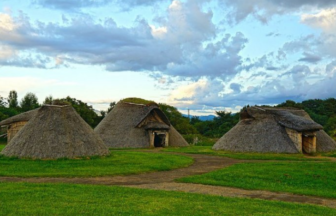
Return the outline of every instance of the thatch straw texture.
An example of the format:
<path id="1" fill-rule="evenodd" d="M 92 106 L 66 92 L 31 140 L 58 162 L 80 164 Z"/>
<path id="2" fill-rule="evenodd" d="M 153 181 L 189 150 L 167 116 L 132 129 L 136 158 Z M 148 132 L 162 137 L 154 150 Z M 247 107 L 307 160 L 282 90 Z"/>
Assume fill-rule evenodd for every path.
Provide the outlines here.
<path id="1" fill-rule="evenodd" d="M 169 132 L 169 146 L 176 147 L 190 146 L 189 145 L 187 142 L 179 132 L 171 125 Z"/>
<path id="2" fill-rule="evenodd" d="M 37 109 L 36 109 L 23 113 L 16 115 L 12 117 L 6 119 L 0 122 L 0 126 L 9 125 L 16 122 L 29 121 L 37 112 L 39 108 Z"/>
<path id="3" fill-rule="evenodd" d="M 107 146 L 115 148 L 146 148 L 150 147 L 148 129 L 160 129 L 169 130 L 169 145 L 177 146 L 186 143 L 182 136 L 174 129 L 172 129 L 169 121 L 163 112 L 154 104 L 150 104 L 149 106 L 138 104 L 122 102 L 119 102 L 114 108 L 100 123 L 94 130 L 103 140 Z M 150 114 L 154 114 L 160 118 L 160 122 L 157 121 L 144 124 L 147 118 Z"/>
<path id="4" fill-rule="evenodd" d="M 316 151 L 319 152 L 327 152 L 336 151 L 336 142 L 323 130 L 321 130 L 316 133 Z"/>
<path id="5" fill-rule="evenodd" d="M 276 121 L 281 125 L 287 128 L 289 128 L 300 132 L 305 131 L 317 131 L 323 129 L 323 127 L 315 122 L 309 119 L 296 115 L 293 114 L 287 111 L 282 111 L 284 110 L 280 111 L 273 112 L 273 113 L 275 116 Z"/>
<path id="6" fill-rule="evenodd" d="M 310 131 L 316 131 L 316 150 L 319 152 L 332 151 L 336 149 L 335 142 L 323 131 L 323 127 L 313 121 L 305 111 L 291 108 L 279 108 L 251 107 L 241 112 L 241 121 L 233 128 L 221 138 L 216 143 L 212 148 L 216 150 L 225 150 L 237 152 L 263 152 L 286 153 L 297 153 L 299 152 L 292 141 L 287 134 L 285 128 L 289 128 L 299 132 Z"/>
<path id="7" fill-rule="evenodd" d="M 91 128 L 76 112 L 71 106 L 54 106 L 44 105 L 38 110 L 36 114 L 17 134 L 3 150 L 1 154 L 8 156 L 15 156 L 21 158 L 52 159 L 63 158 L 72 158 L 97 155 L 101 156 L 109 154 L 108 148 L 104 144 L 102 140 L 95 134 Z"/>
<path id="8" fill-rule="evenodd" d="M 265 118 L 249 119 L 242 120 L 234 127 L 221 138 L 217 141 L 213 147 L 214 150 L 226 150 L 236 152 L 260 152 L 267 153 L 265 152 L 282 153 L 297 153 L 298 151 L 286 133 L 285 129 L 276 122 L 273 116 Z"/>
<path id="9" fill-rule="evenodd" d="M 241 111 L 241 121 L 221 138 L 216 143 L 212 148 L 216 150 L 226 150 L 236 152 L 263 152 L 286 153 L 297 153 L 299 152 L 286 132 L 285 128 L 289 128 L 299 132 L 312 131 L 316 131 L 316 151 L 321 152 L 336 151 L 336 142 L 323 131 L 323 127 L 312 120 L 308 114 L 303 110 L 291 108 L 281 108 L 259 107 L 251 107 Z"/>

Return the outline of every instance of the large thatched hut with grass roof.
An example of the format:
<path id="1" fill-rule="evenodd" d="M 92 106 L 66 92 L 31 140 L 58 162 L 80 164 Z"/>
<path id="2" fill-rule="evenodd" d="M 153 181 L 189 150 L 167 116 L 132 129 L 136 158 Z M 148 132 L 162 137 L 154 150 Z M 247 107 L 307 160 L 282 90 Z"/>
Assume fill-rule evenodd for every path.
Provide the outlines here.
<path id="1" fill-rule="evenodd" d="M 217 141 L 213 147 L 214 150 L 226 150 L 236 152 L 262 152 L 285 153 L 305 153 L 326 152 L 336 150 L 336 143 L 323 131 L 323 127 L 312 120 L 304 110 L 289 108 L 252 107 L 248 107 L 243 110 L 240 115 L 240 120 L 238 124 Z"/>
<path id="2" fill-rule="evenodd" d="M 166 116 L 155 102 L 136 98 L 128 98 L 119 102 L 113 109 L 100 123 L 94 130 L 103 140 L 107 146 L 115 148 L 147 148 L 154 147 L 177 146 L 188 146 L 188 144 L 178 131 L 173 127 Z"/>
<path id="3" fill-rule="evenodd" d="M 30 111 L 16 115 L 12 117 L 6 119 L 0 122 L 0 127 L 7 127 L 7 142 L 9 143 L 13 138 L 37 112 L 38 110 L 39 109 L 35 109 Z"/>
<path id="4" fill-rule="evenodd" d="M 72 158 L 88 156 L 101 156 L 109 154 L 109 150 L 104 144 L 100 137 L 94 133 L 92 129 L 77 113 L 71 106 L 65 105 L 44 105 L 36 111 L 36 113 L 20 131 L 16 135 L 3 150 L 1 153 L 6 156 L 13 156 L 21 158 L 51 159 L 64 158 Z"/>

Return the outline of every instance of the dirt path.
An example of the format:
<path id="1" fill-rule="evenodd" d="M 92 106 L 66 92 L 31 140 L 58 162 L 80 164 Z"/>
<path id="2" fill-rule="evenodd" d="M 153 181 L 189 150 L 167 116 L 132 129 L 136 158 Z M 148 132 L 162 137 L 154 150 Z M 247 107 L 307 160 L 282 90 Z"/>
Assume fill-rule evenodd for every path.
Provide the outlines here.
<path id="1" fill-rule="evenodd" d="M 176 154 L 185 155 L 194 158 L 194 164 L 188 167 L 177 169 L 170 171 L 157 172 L 134 175 L 123 176 L 105 177 L 81 178 L 29 178 L 7 177 L 0 177 L 0 182 L 19 182 L 42 183 L 65 183 L 86 184 L 109 185 L 116 185 L 137 188 L 172 191 L 181 191 L 191 193 L 205 194 L 229 197 L 260 198 L 258 199 L 273 200 L 320 205 L 332 208 L 336 208 L 336 200 L 317 197 L 299 195 L 295 195 L 288 193 L 273 192 L 257 190 L 248 190 L 226 187 L 184 183 L 177 183 L 173 180 L 183 177 L 206 173 L 238 163 L 249 162 L 258 162 L 256 161 L 247 161 L 215 156 L 195 154 L 171 153 Z"/>
<path id="2" fill-rule="evenodd" d="M 137 188 L 158 190 L 173 191 L 180 191 L 184 192 L 201 194 L 214 195 L 226 197 L 254 198 L 262 199 L 267 200 L 272 200 L 290 202 L 310 204 L 320 205 L 332 208 L 336 208 L 336 200 L 324 198 L 308 196 L 289 194 L 291 193 L 280 193 L 267 191 L 257 190 L 247 190 L 227 187 L 206 185 L 195 184 L 185 183 L 180 183 L 171 182 L 167 183 L 153 184 L 149 184 L 126 186 L 128 187 Z"/>
<path id="3" fill-rule="evenodd" d="M 228 158 L 206 155 L 197 155 L 178 153 L 171 153 L 174 154 L 185 155 L 193 158 L 194 162 L 191 166 L 184 168 L 177 169 L 169 171 L 146 173 L 134 175 L 120 176 L 108 177 L 76 178 L 43 178 L 30 178 L 8 177 L 0 177 L 0 181 L 15 182 L 21 182 L 44 183 L 67 183 L 90 184 L 115 185 L 132 185 L 151 184 L 155 184 L 167 182 L 172 182 L 176 179 L 192 175 L 202 174 L 226 167 L 237 163 L 241 163 L 246 161 Z"/>

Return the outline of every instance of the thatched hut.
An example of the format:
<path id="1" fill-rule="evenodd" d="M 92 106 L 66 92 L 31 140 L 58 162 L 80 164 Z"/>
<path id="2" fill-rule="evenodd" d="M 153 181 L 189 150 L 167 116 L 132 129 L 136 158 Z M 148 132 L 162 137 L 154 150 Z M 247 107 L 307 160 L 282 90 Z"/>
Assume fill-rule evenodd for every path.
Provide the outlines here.
<path id="1" fill-rule="evenodd" d="M 29 121 L 16 135 L 3 150 L 1 154 L 8 156 L 15 156 L 21 158 L 52 159 L 63 158 L 74 158 L 78 157 L 100 155 L 100 156 L 109 154 L 108 148 L 104 144 L 100 137 L 95 134 L 92 129 L 76 112 L 71 106 L 65 106 L 45 105 L 38 109 L 36 113 Z"/>
<path id="2" fill-rule="evenodd" d="M 215 143 L 213 147 L 214 150 L 226 150 L 236 152 L 262 152 L 285 153 L 304 153 L 324 152 L 336 150 L 336 144 L 323 130 L 322 126 L 314 122 L 304 110 L 301 110 L 289 108 L 276 108 L 254 107 L 245 108 L 241 113 L 241 117 L 240 122 Z"/>
<path id="3" fill-rule="evenodd" d="M 19 131 L 23 128 L 28 121 L 36 114 L 38 109 L 34 109 L 34 110 L 29 111 L 6 119 L 0 122 L 0 127 L 7 127 L 7 142 L 9 143 L 18 132 Z"/>
<path id="4" fill-rule="evenodd" d="M 125 102 L 120 101 L 113 109 L 100 123 L 94 130 L 103 140 L 107 146 L 117 148 L 143 148 L 154 147 L 177 146 L 188 146 L 188 144 L 185 140 L 171 124 L 167 117 L 165 115 L 155 103 L 146 104 L 148 105 Z"/>

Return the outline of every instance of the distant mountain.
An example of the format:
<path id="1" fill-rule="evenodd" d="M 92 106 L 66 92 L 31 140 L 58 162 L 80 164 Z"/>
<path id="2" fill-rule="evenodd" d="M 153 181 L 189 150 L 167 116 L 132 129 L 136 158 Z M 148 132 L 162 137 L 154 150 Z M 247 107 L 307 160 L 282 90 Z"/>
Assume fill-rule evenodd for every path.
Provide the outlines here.
<path id="1" fill-rule="evenodd" d="M 215 119 L 213 118 L 217 116 L 214 115 L 209 115 L 205 116 L 196 116 L 199 117 L 200 120 L 203 121 L 211 120 Z M 185 117 L 187 117 L 189 116 L 185 114 L 181 114 Z M 191 114 L 190 119 L 192 116 Z"/>
<path id="2" fill-rule="evenodd" d="M 211 120 L 215 119 L 213 118 L 217 116 L 213 115 L 208 115 L 206 116 L 199 116 L 199 119 L 202 121 Z"/>

